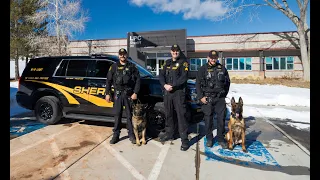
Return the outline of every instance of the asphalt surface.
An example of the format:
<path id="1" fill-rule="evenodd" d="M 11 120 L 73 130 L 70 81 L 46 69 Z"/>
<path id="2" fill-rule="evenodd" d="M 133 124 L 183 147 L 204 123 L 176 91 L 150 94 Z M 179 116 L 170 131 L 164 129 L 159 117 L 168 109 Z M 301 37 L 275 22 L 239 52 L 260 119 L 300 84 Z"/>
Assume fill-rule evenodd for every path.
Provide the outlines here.
<path id="1" fill-rule="evenodd" d="M 310 151 L 310 131 L 306 130 L 301 130 L 293 127 L 284 123 L 283 124 L 283 120 L 267 119 L 269 120 L 275 124 L 288 134 L 290 136 L 297 141 L 303 146 Z"/>

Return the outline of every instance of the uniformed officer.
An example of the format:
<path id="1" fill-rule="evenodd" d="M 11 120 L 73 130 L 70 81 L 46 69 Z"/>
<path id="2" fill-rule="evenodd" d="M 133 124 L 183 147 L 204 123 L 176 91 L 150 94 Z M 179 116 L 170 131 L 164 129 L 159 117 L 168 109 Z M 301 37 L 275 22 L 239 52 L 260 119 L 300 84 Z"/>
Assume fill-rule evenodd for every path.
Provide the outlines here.
<path id="1" fill-rule="evenodd" d="M 225 98 L 229 91 L 230 84 L 230 80 L 228 72 L 224 66 L 217 62 L 218 58 L 218 52 L 213 50 L 208 53 L 208 63 L 199 68 L 196 79 L 196 85 L 197 97 L 199 101 L 200 99 L 201 108 L 204 114 L 205 126 L 205 132 L 207 140 L 206 146 L 212 147 L 213 143 L 213 112 L 216 113 L 217 121 L 217 140 L 219 144 L 223 148 L 227 148 L 226 144 L 224 140 L 226 107 Z"/>
<path id="2" fill-rule="evenodd" d="M 188 129 L 188 124 L 186 116 L 186 105 L 185 92 L 187 87 L 188 71 L 188 61 L 180 56 L 181 50 L 178 44 L 174 44 L 171 48 L 171 52 L 172 58 L 165 61 L 164 65 L 162 70 L 160 70 L 159 79 L 164 92 L 164 105 L 166 113 L 166 122 L 165 133 L 160 135 L 160 141 L 172 140 L 174 135 L 175 128 L 175 124 L 178 124 L 178 129 L 180 137 L 182 142 L 181 149 L 182 151 L 186 151 L 189 147 L 189 142 L 187 133 Z M 177 119 L 174 116 L 174 110 L 176 111 Z"/>
<path id="3" fill-rule="evenodd" d="M 114 144 L 119 141 L 120 131 L 120 126 L 122 117 L 123 105 L 125 108 L 127 119 L 127 124 L 129 140 L 135 145 L 135 141 L 132 124 L 132 106 L 131 101 L 137 99 L 137 95 L 140 89 L 140 77 L 139 72 L 136 66 L 132 63 L 127 60 L 127 51 L 122 48 L 119 51 L 119 61 L 110 66 L 107 76 L 106 87 L 106 96 L 105 98 L 107 102 L 111 102 L 111 85 L 115 86 L 114 87 L 114 100 L 115 116 L 115 120 L 112 139 L 110 140 L 110 144 Z"/>

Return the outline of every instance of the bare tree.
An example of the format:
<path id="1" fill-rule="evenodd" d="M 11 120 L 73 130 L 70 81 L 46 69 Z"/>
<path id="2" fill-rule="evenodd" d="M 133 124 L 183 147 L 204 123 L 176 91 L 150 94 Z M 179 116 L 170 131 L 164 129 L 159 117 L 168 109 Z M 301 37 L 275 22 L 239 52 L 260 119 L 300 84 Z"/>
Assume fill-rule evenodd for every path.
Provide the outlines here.
<path id="1" fill-rule="evenodd" d="M 56 36 L 56 46 L 58 49 L 58 55 L 66 54 L 66 47 L 64 52 L 62 54 L 62 46 L 66 46 L 68 42 L 68 38 L 72 38 L 75 32 L 82 32 L 85 28 L 85 23 L 89 21 L 89 16 L 88 18 L 87 11 L 81 10 L 81 4 L 80 0 L 41 0 L 42 6 L 43 4 L 43 9 L 36 14 L 32 19 L 35 21 L 41 22 L 45 20 L 48 22 L 47 27 L 50 36 Z"/>
<path id="2" fill-rule="evenodd" d="M 297 28 L 297 32 L 299 36 L 299 46 L 301 54 L 301 59 L 303 67 L 304 73 L 304 80 L 310 81 L 310 29 L 307 23 L 307 12 L 309 0 L 296 0 L 297 5 L 298 4 L 300 15 L 296 15 L 290 8 L 287 0 L 228 0 L 222 0 L 223 5 L 226 10 L 224 15 L 216 17 L 213 21 L 221 21 L 227 19 L 236 17 L 240 14 L 245 10 L 249 8 L 256 11 L 261 7 L 266 6 L 270 7 L 281 12 L 293 22 Z M 293 0 L 291 0 L 290 3 L 293 3 Z"/>

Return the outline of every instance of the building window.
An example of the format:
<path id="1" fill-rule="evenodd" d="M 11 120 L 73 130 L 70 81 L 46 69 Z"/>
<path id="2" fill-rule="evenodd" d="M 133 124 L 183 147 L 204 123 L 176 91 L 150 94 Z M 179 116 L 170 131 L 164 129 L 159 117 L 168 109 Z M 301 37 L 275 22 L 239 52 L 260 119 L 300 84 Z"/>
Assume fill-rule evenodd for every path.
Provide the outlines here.
<path id="1" fill-rule="evenodd" d="M 265 64 L 266 70 L 293 70 L 293 66 L 294 62 L 293 57 L 265 57 Z"/>
<path id="2" fill-rule="evenodd" d="M 207 58 L 191 58 L 190 61 L 190 71 L 198 71 L 200 67 L 204 65 L 208 62 Z"/>
<path id="3" fill-rule="evenodd" d="M 252 63 L 251 59 L 253 58 L 234 57 L 236 58 L 225 58 L 225 63 L 226 61 L 225 65 L 228 71 L 229 70 L 252 70 Z"/>

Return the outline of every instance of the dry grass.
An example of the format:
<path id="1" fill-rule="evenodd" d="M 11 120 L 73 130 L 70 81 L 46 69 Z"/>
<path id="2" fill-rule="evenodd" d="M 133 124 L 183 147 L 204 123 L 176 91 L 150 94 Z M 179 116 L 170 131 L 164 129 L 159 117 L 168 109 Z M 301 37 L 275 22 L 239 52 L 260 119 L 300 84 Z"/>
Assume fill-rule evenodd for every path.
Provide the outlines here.
<path id="1" fill-rule="evenodd" d="M 231 81 L 231 83 L 240 84 L 260 84 L 262 85 L 267 84 L 278 85 L 282 85 L 286 86 L 291 87 L 310 88 L 310 82 L 305 81 L 298 79 L 280 78 L 275 78 L 257 79 L 252 79 L 246 78 L 240 79 L 232 78 Z"/>

